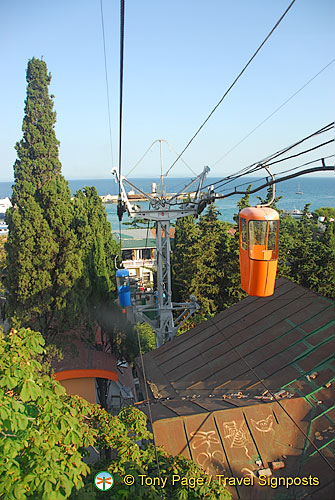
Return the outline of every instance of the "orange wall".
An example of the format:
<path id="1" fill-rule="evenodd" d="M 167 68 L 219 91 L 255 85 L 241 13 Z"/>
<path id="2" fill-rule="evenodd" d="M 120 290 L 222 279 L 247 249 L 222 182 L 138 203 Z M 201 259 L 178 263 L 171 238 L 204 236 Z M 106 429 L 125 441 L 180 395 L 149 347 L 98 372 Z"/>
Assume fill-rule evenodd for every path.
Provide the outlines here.
<path id="1" fill-rule="evenodd" d="M 60 381 L 61 385 L 65 388 L 67 394 L 80 396 L 86 400 L 91 403 L 96 403 L 95 388 L 95 377 L 86 378 L 70 379 L 62 380 Z"/>

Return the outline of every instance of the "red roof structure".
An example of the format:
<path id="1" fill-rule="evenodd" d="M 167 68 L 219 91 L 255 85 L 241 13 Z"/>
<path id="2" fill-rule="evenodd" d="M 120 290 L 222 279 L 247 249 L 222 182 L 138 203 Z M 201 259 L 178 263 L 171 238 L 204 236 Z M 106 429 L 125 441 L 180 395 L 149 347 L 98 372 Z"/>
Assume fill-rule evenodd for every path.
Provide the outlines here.
<path id="1" fill-rule="evenodd" d="M 152 352 L 144 354 L 144 364 L 150 392 L 151 410 L 156 443 L 173 454 L 181 454 L 194 460 L 209 474 L 224 476 L 234 499 L 331 499 L 334 486 L 334 415 L 334 301 L 321 297 L 282 277 L 277 282 L 274 295 L 266 298 L 249 297 Z M 144 385 L 140 360 L 136 362 L 142 389 Z M 148 402 L 139 406 L 148 414 Z M 270 474 L 267 480 L 258 478 L 260 474 Z M 254 486 L 246 484 L 250 480 Z"/>

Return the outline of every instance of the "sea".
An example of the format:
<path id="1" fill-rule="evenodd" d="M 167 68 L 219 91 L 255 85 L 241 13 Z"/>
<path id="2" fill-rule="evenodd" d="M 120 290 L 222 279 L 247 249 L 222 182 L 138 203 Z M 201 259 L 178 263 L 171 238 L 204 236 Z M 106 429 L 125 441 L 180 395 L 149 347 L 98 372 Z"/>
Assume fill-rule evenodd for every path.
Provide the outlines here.
<path id="1" fill-rule="evenodd" d="M 310 211 L 323 207 L 335 207 L 335 174 L 330 177 L 320 177 L 304 176 L 281 182 L 276 184 L 276 196 L 283 196 L 278 202 L 277 207 L 284 210 L 303 209 L 306 204 L 310 204 Z M 234 191 L 235 185 L 239 191 L 243 191 L 252 183 L 252 190 L 264 183 L 264 179 L 253 177 L 243 177 L 227 184 L 220 183 L 220 178 L 208 177 L 205 185 L 213 185 L 216 193 L 227 195 Z M 69 186 L 73 196 L 78 190 L 88 186 L 95 186 L 100 196 L 109 194 L 114 195 L 118 194 L 118 187 L 113 178 L 108 179 L 83 179 L 69 180 Z M 234 195 L 226 198 L 216 200 L 215 204 L 219 212 L 219 218 L 224 221 L 233 222 L 234 214 L 238 213 L 237 204 L 242 195 Z M 165 178 L 163 188 L 165 193 L 176 193 L 183 190 L 190 180 L 185 178 Z M 158 178 L 134 178 L 128 180 L 145 192 L 151 192 L 152 183 L 155 183 L 161 189 Z M 119 226 L 115 203 L 105 204 L 108 219 L 112 226 L 112 231 L 117 231 Z M 12 187 L 13 182 L 0 182 L 0 198 L 11 197 Z M 266 197 L 266 188 L 250 196 L 251 206 L 259 203 L 257 196 Z M 130 222 L 126 213 L 123 218 L 123 222 Z M 144 209 L 148 208 L 148 203 L 141 203 Z M 131 191 L 131 187 L 127 186 L 126 190 Z"/>

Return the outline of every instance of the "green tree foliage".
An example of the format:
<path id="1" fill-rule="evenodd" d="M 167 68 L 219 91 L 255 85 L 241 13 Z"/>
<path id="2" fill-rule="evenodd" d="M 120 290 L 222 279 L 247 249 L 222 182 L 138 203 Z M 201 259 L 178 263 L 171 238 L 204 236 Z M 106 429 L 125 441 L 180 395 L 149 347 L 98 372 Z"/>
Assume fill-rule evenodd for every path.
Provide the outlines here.
<path id="1" fill-rule="evenodd" d="M 321 216 L 328 218 L 334 218 L 335 220 L 335 208 L 331 207 L 321 207 L 317 209 L 312 213 L 317 217 Z"/>
<path id="2" fill-rule="evenodd" d="M 270 203 L 273 197 L 274 189 L 275 189 L 274 185 L 270 185 L 267 190 L 267 194 L 265 198 L 263 199 L 262 197 L 258 196 L 257 197 L 260 202 L 259 204 L 261 205 Z M 276 198 L 275 196 L 269 207 L 275 210 L 278 210 L 276 204 L 281 198 L 282 200 L 282 196 L 277 196 Z"/>
<path id="3" fill-rule="evenodd" d="M 279 256 L 279 274 L 285 276 L 303 286 L 324 296 L 330 297 L 334 297 L 335 291 L 335 275 L 334 271 L 335 255 L 334 223 L 329 221 L 325 223 L 324 227 L 319 228 L 312 219 L 308 216 L 309 205 L 305 205 L 302 217 L 298 222 L 289 217 L 282 220 L 280 227 Z"/>
<path id="4" fill-rule="evenodd" d="M 214 205 L 215 204 L 211 204 L 205 214 L 201 216 L 198 225 L 199 236 L 194 246 L 195 261 L 196 267 L 195 273 L 189 276 L 189 292 L 195 295 L 200 304 L 200 308 L 196 315 L 201 319 L 204 319 L 214 315 L 218 311 L 217 302 L 217 298 L 220 292 L 220 281 L 222 280 L 224 273 L 218 262 L 218 257 L 220 254 L 223 229 L 223 224 L 218 218 L 218 212 Z"/>
<path id="5" fill-rule="evenodd" d="M 147 352 L 154 350 L 156 347 L 156 342 L 155 331 L 146 323 L 137 323 L 136 326 L 136 330 L 138 333 L 140 338 L 141 348 L 142 353 L 144 354 Z"/>
<path id="6" fill-rule="evenodd" d="M 246 193 L 237 203 L 238 212 L 242 211 L 241 210 L 250 206 L 250 191 L 252 187 L 252 184 L 250 184 L 246 190 Z M 236 214 L 235 213 L 233 218 L 237 225 L 238 225 L 239 221 L 239 213 Z"/>
<path id="7" fill-rule="evenodd" d="M 5 236 L 0 236 L 0 323 L 1 321 L 5 321 L 6 317 L 6 307 L 5 292 L 4 281 L 6 274 L 6 258 L 5 243 L 7 239 Z"/>
<path id="8" fill-rule="evenodd" d="M 98 446 L 103 447 L 109 447 L 117 452 L 114 460 L 96 463 L 92 468 L 91 474 L 85 478 L 85 487 L 71 495 L 71 500 L 93 500 L 101 498 L 105 498 L 105 494 L 97 491 L 92 483 L 96 473 L 102 470 L 108 470 L 113 476 L 115 482 L 112 491 L 113 498 L 123 500 L 143 499 L 160 500 L 162 496 L 161 486 L 142 484 L 141 477 L 146 476 L 150 478 L 159 477 L 154 445 L 151 443 L 152 434 L 147 431 L 146 424 L 146 415 L 132 407 L 129 407 L 121 410 L 117 417 L 113 417 L 105 412 L 100 411 L 96 412 L 95 423 L 99 428 L 99 437 Z M 163 492 L 164 498 L 171 500 L 192 500 L 208 498 L 214 500 L 228 500 L 232 497 L 214 477 L 210 483 L 201 468 L 193 462 L 181 456 L 174 457 L 167 453 L 161 448 L 157 447 L 157 456 L 161 477 L 166 478 L 166 482 Z M 182 478 L 187 478 L 191 483 L 195 478 L 205 483 L 189 487 L 178 483 L 173 484 L 172 475 L 178 475 Z M 134 477 L 134 484 L 130 486 L 125 485 L 123 481 L 124 476 L 129 474 Z"/>
<path id="9" fill-rule="evenodd" d="M 44 353 L 44 339 L 40 334 L 27 329 L 20 329 L 19 331 L 13 330 L 5 337 L 0 331 L 0 457 L 0 498 L 23 500 L 27 498 L 46 500 L 60 500 L 69 497 L 73 487 L 81 488 L 82 476 L 88 473 L 89 469 L 82 461 L 81 447 L 93 444 L 97 433 L 85 420 L 85 415 L 77 406 L 78 398 L 65 396 L 65 390 L 59 383 L 41 372 L 42 367 L 35 357 Z"/>
<path id="10" fill-rule="evenodd" d="M 107 219 L 107 215 L 104 207 L 95 187 L 85 187 L 83 191 L 79 190 L 76 194 L 73 201 L 74 205 L 74 216 L 72 225 L 79 240 L 82 254 L 83 266 L 83 272 L 81 277 L 76 284 L 76 295 L 79 302 L 78 307 L 85 305 L 90 308 L 96 305 L 108 302 L 116 298 L 115 269 L 115 256 L 119 254 L 120 250 L 113 237 L 111 226 Z"/>
<path id="11" fill-rule="evenodd" d="M 187 301 L 191 293 L 195 295 L 201 306 L 199 310 L 185 325 L 180 331 L 185 331 L 196 323 L 200 322 L 235 303 L 245 295 L 240 286 L 238 235 L 232 225 L 218 220 L 218 213 L 214 205 L 210 205 L 205 215 L 201 216 L 197 224 L 192 216 L 177 220 L 175 235 L 175 240 L 172 259 L 173 279 L 173 295 L 175 301 Z"/>
<path id="12" fill-rule="evenodd" d="M 172 275 L 173 297 L 175 301 L 179 302 L 188 301 L 190 293 L 190 279 L 196 271 L 196 253 L 195 244 L 199 241 L 200 235 L 199 228 L 195 221 L 194 217 L 192 215 L 178 219 L 175 226 L 175 236 L 173 246 L 173 252 L 171 260 L 172 266 Z"/>
<path id="13" fill-rule="evenodd" d="M 27 73 L 27 97 L 25 103 L 25 115 L 23 121 L 23 138 L 16 146 L 18 158 L 14 165 L 15 182 L 11 201 L 13 206 L 7 211 L 6 218 L 9 228 L 9 234 L 6 246 L 8 274 L 6 280 L 9 311 L 14 325 L 31 326 L 42 331 L 45 336 L 53 335 L 73 318 L 73 313 L 69 299 L 69 292 L 82 272 L 82 259 L 76 236 L 71 226 L 73 211 L 69 187 L 61 173 L 61 166 L 58 156 L 59 143 L 54 132 L 56 114 L 53 110 L 53 99 L 47 92 L 51 79 L 44 61 L 33 58 L 28 64 Z"/>
<path id="14" fill-rule="evenodd" d="M 112 416 L 97 405 L 91 404 L 76 396 L 67 396 L 63 387 L 46 373 L 45 369 L 37 359 L 45 354 L 43 336 L 28 329 L 12 330 L 7 336 L 0 334 L 0 456 L 0 496 L 9 500 L 62 500 L 67 498 L 85 500 L 101 498 L 102 494 L 93 487 L 94 476 L 99 471 L 108 469 L 115 477 L 115 484 L 112 498 L 125 499 L 143 498 L 160 499 L 160 488 L 141 485 L 139 474 L 157 475 L 157 467 L 152 438 L 146 427 L 146 416 L 140 411 L 132 407 L 124 408 L 118 416 Z M 167 477 L 166 498 L 173 499 L 190 498 L 229 499 L 229 494 L 214 480 L 209 484 L 189 489 L 179 484 L 172 486 L 172 475 L 177 473 L 181 477 L 205 477 L 203 472 L 196 464 L 182 457 L 173 457 L 158 447 L 157 451 L 162 476 Z M 89 444 L 98 449 L 113 449 L 113 458 L 104 462 L 98 462 L 91 469 L 81 460 Z M 122 482 L 125 474 L 135 475 L 135 486 L 127 486 Z"/>
<path id="15" fill-rule="evenodd" d="M 299 224 L 297 220 L 290 216 L 281 218 L 279 228 L 278 253 L 278 276 L 285 277 L 291 279 L 291 265 L 292 259 L 291 252 L 295 245 L 295 241 L 297 237 Z"/>
<path id="16" fill-rule="evenodd" d="M 325 229 L 320 239 L 321 249 L 319 253 L 319 270 L 318 275 L 319 279 L 317 285 L 317 290 L 320 294 L 331 298 L 335 298 L 335 222 L 327 221 Z"/>
<path id="17" fill-rule="evenodd" d="M 219 249 L 217 257 L 217 263 L 218 267 L 221 271 L 221 278 L 219 282 L 220 287 L 220 291 L 216 299 L 218 311 L 221 311 L 233 305 L 246 296 L 240 285 L 239 247 L 239 234 L 237 228 L 232 227 L 232 225 L 224 221 Z"/>
<path id="18" fill-rule="evenodd" d="M 0 296 L 2 296 L 4 292 L 3 278 L 4 278 L 6 271 L 6 258 L 5 243 L 7 238 L 3 236 L 0 236 Z"/>

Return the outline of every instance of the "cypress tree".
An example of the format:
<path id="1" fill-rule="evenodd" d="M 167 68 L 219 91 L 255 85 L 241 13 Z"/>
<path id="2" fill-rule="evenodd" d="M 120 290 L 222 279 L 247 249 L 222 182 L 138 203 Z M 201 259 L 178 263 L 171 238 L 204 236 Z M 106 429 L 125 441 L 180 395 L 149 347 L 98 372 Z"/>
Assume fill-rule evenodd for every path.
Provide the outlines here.
<path id="1" fill-rule="evenodd" d="M 219 211 L 211 204 L 205 214 L 199 217 L 198 229 L 200 236 L 194 247 L 196 258 L 195 262 L 196 266 L 196 272 L 190 277 L 190 293 L 195 295 L 200 304 L 200 309 L 196 316 L 202 320 L 214 315 L 218 310 L 217 300 L 220 292 L 220 283 L 223 276 L 223 269 L 219 265 L 218 258 L 223 229 L 223 224 L 218 218 Z"/>
<path id="2" fill-rule="evenodd" d="M 16 144 L 17 158 L 14 165 L 14 174 L 15 182 L 12 195 L 12 208 L 8 211 L 6 216 L 9 227 L 9 237 L 6 245 L 8 273 L 6 281 L 9 310 L 13 325 L 30 326 L 42 332 L 44 336 L 51 338 L 73 320 L 72 304 L 69 299 L 71 290 L 82 271 L 82 261 L 77 239 L 74 231 L 71 227 L 73 216 L 70 191 L 67 183 L 61 173 L 61 165 L 58 155 L 59 142 L 56 137 L 55 130 L 56 114 L 53 110 L 53 96 L 49 96 L 48 89 L 51 79 L 45 61 L 33 58 L 28 62 L 27 73 L 27 93 L 22 130 L 23 136 L 22 140 Z"/>
<path id="3" fill-rule="evenodd" d="M 195 244 L 199 241 L 200 235 L 198 227 L 193 216 L 189 215 L 178 219 L 175 226 L 175 235 L 173 245 L 173 252 L 171 260 L 172 268 L 172 280 L 173 300 L 179 302 L 183 302 L 188 300 L 190 295 L 190 282 L 192 277 L 196 271 L 197 267 L 195 251 Z"/>
<path id="4" fill-rule="evenodd" d="M 220 286 L 220 292 L 216 298 L 216 302 L 219 312 L 233 305 L 247 295 L 241 288 L 240 283 L 239 248 L 239 235 L 237 230 L 228 222 L 223 222 L 224 227 L 221 236 L 220 244 L 218 250 L 218 270 L 219 268 L 221 273 Z"/>
<path id="5" fill-rule="evenodd" d="M 111 226 L 107 219 L 107 215 L 101 200 L 95 187 L 85 187 L 83 191 L 79 190 L 74 197 L 74 204 L 75 216 L 73 220 L 73 226 L 81 244 L 83 264 L 83 272 L 81 277 L 76 286 L 76 292 L 80 302 L 79 307 L 86 306 L 90 308 L 91 306 L 109 302 L 115 299 L 116 295 L 115 270 L 115 257 L 120 251 L 119 246 L 113 238 Z"/>

